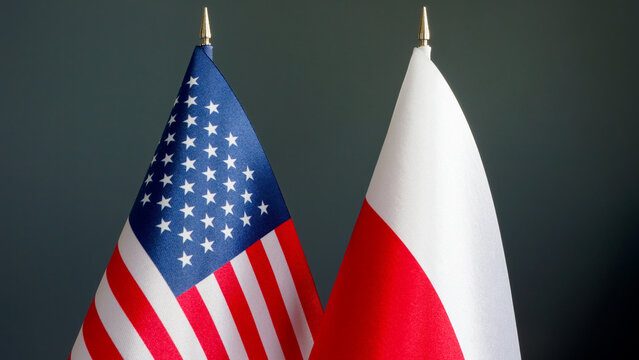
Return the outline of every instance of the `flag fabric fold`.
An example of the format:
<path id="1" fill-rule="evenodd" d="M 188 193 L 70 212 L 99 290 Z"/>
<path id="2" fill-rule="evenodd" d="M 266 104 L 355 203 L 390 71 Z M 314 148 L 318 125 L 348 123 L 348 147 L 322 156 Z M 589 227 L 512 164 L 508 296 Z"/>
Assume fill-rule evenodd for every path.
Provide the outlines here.
<path id="1" fill-rule="evenodd" d="M 195 50 L 169 118 L 140 190 L 72 350 L 70 359 L 305 359 L 309 356 L 322 311 L 313 281 L 291 219 L 265 154 L 239 102 L 213 62 L 211 46 L 198 46 Z"/>
<path id="2" fill-rule="evenodd" d="M 320 327 L 310 359 L 520 359 L 518 339 L 506 265 L 496 215 L 483 165 L 470 129 L 452 91 L 430 58 L 430 47 L 422 46 L 414 50 L 375 170 Z"/>

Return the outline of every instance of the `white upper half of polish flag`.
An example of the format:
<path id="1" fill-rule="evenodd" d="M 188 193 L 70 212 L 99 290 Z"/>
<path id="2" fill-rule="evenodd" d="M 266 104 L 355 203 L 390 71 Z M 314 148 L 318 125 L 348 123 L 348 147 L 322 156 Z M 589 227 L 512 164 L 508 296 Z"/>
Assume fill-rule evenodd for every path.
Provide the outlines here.
<path id="1" fill-rule="evenodd" d="M 448 84 L 430 59 L 430 47 L 422 46 L 414 50 L 385 141 L 366 196 L 368 202 L 406 245 L 431 281 L 448 315 L 466 360 L 503 359 L 521 359 L 507 271 L 497 219 L 487 179 L 478 150 L 466 119 Z"/>

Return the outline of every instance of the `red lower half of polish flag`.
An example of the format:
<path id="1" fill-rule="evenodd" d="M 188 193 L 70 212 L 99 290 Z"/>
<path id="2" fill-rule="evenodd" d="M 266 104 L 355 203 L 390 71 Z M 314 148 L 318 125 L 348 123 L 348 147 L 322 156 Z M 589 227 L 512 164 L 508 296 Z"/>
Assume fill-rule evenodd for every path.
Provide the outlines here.
<path id="1" fill-rule="evenodd" d="M 366 201 L 362 208 L 323 319 L 311 359 L 464 359 L 460 346 L 448 316 L 436 292 L 426 274 L 402 241 Z"/>

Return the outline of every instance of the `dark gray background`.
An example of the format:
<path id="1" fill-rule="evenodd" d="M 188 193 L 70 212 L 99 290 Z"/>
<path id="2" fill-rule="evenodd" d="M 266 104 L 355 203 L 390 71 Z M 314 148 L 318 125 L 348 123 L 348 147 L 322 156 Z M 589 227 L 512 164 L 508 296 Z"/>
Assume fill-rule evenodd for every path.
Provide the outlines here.
<path id="1" fill-rule="evenodd" d="M 615 358 L 629 350 L 639 337 L 637 304 L 639 300 L 639 199 L 637 81 L 639 14 L 637 1 L 432 1 L 428 1 L 434 61 L 448 80 L 466 114 L 483 157 L 499 217 L 512 288 L 522 352 L 525 359 Z M 1 173 L 0 309 L 2 357 L 8 359 L 65 358 L 71 347 L 140 184 L 198 37 L 201 1 L 110 1 L 88 2 L 60 0 L 4 2 L 0 11 L 1 55 Z M 244 106 L 267 153 L 297 227 L 322 300 L 326 303 L 373 169 L 413 47 L 418 26 L 420 1 L 286 1 L 209 1 L 217 62 Z"/>

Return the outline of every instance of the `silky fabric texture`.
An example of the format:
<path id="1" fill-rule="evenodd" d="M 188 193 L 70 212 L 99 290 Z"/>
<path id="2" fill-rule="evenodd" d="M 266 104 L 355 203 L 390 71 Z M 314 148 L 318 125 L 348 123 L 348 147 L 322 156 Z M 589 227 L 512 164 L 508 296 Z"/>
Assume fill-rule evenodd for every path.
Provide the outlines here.
<path id="1" fill-rule="evenodd" d="M 519 359 L 520 355 L 513 307 L 507 271 L 498 224 L 488 182 L 478 150 L 466 119 L 453 93 L 440 72 L 430 59 L 430 48 L 426 46 L 414 49 L 385 140 L 366 197 L 371 206 L 400 238 L 418 262 L 435 289 L 449 317 L 465 358 L 470 359 Z"/>
<path id="2" fill-rule="evenodd" d="M 462 359 L 461 351 L 448 317 L 433 287 L 419 265 L 403 243 L 365 201 L 357 222 L 335 285 L 311 356 L 312 360 L 331 359 Z"/>

